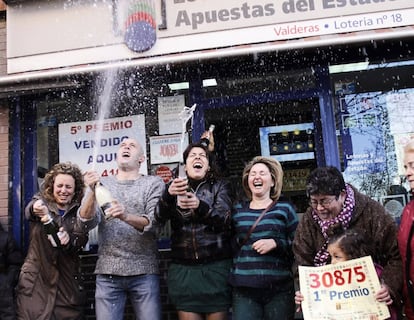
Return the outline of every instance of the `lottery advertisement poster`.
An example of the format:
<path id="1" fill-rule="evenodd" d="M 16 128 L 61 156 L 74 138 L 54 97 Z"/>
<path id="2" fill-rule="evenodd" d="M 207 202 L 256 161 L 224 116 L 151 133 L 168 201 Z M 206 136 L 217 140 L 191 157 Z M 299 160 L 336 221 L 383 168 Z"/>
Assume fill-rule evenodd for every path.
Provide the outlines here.
<path id="1" fill-rule="evenodd" d="M 300 290 L 304 297 L 302 304 L 302 311 L 305 320 L 380 320 L 389 318 L 390 314 L 387 305 L 384 303 L 377 302 L 374 295 L 380 288 L 380 283 L 371 256 L 355 259 L 344 262 L 318 267 L 299 266 L 299 278 Z"/>
<path id="2" fill-rule="evenodd" d="M 59 124 L 59 157 L 60 161 L 70 161 L 79 165 L 82 171 L 94 170 L 102 176 L 117 175 L 117 168 L 116 155 L 121 143 L 123 139 L 129 137 L 137 139 L 141 144 L 145 156 L 146 154 L 146 144 L 145 119 L 144 115 L 132 115 L 134 116 L 121 117 L 106 119 L 102 121 L 98 120 L 90 121 L 66 123 Z M 148 173 L 146 160 L 141 164 L 140 173 L 145 175 Z"/>

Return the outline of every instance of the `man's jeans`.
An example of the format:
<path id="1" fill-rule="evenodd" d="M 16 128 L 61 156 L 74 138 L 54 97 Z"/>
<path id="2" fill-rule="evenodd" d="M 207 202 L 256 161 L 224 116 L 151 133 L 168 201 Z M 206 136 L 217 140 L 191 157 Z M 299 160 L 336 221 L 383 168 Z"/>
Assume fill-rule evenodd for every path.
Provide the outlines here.
<path id="1" fill-rule="evenodd" d="M 96 278 L 96 290 L 95 294 L 96 312 L 96 316 L 97 320 L 122 320 L 124 317 L 125 304 L 128 295 L 134 310 L 137 320 L 161 320 L 161 305 L 160 298 L 159 275 L 122 276 L 102 275 L 98 274 Z"/>

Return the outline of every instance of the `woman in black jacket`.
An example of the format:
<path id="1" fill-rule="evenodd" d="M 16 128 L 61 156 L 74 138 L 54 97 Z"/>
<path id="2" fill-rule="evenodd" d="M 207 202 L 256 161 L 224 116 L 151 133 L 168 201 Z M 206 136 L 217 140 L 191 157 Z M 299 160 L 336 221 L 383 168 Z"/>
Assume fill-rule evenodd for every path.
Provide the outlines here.
<path id="1" fill-rule="evenodd" d="M 183 155 L 187 177 L 177 177 L 167 186 L 160 200 L 156 213 L 157 221 L 164 223 L 170 219 L 172 228 L 171 247 L 172 263 L 169 268 L 168 277 L 169 295 L 178 312 L 179 319 L 193 320 L 198 319 L 206 319 L 223 320 L 227 318 L 228 310 L 231 304 L 231 291 L 227 281 L 231 263 L 230 226 L 229 220 L 232 204 L 230 185 L 227 181 L 217 178 L 215 172 L 211 155 L 207 148 L 201 142 L 188 145 Z"/>

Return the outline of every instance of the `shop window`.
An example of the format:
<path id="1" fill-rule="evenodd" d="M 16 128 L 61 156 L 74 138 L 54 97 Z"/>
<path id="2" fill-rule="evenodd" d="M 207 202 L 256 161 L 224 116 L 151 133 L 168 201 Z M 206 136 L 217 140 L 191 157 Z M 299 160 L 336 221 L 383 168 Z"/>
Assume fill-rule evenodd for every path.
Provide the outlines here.
<path id="1" fill-rule="evenodd" d="M 405 205 L 407 187 L 404 183 L 404 173 L 402 161 L 402 149 L 409 139 L 414 139 L 414 109 L 411 104 L 414 99 L 414 80 L 411 76 L 414 72 L 414 61 L 407 61 L 402 63 L 372 66 L 363 71 L 342 73 L 332 75 L 335 98 L 335 114 L 338 137 L 339 152 L 342 160 L 342 168 L 346 180 L 354 185 L 363 192 L 377 199 L 390 207 L 398 220 L 397 204 Z M 404 192 L 394 193 L 397 187 Z"/>

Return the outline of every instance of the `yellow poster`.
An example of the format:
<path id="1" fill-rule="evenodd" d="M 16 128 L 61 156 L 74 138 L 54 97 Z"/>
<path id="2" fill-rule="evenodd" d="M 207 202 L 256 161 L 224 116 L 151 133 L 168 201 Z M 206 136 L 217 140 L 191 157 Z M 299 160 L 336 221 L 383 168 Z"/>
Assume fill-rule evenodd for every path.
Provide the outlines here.
<path id="1" fill-rule="evenodd" d="M 313 267 L 299 266 L 299 276 L 300 290 L 304 297 L 302 304 L 302 311 L 305 320 L 380 320 L 389 318 L 390 314 L 387 305 L 376 301 L 374 295 L 380 288 L 380 283 L 371 256 L 350 260 L 345 262 L 318 267 Z"/>

